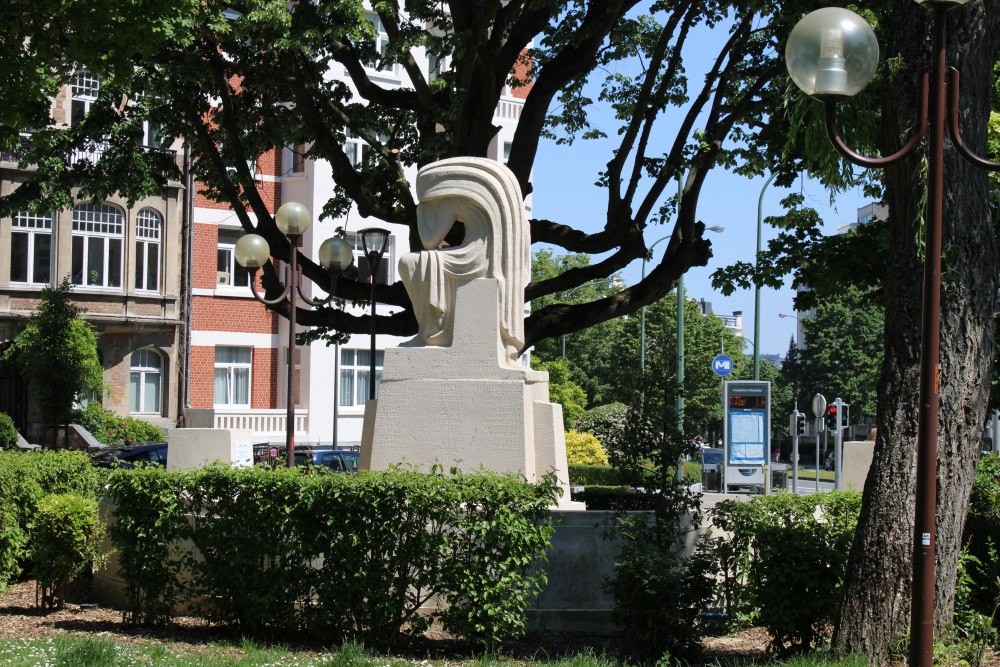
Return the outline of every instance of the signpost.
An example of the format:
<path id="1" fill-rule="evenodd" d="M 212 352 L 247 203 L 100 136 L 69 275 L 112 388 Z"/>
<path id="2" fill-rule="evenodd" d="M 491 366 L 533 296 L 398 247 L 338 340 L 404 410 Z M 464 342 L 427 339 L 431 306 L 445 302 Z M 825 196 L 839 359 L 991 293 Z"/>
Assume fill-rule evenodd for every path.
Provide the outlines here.
<path id="1" fill-rule="evenodd" d="M 733 360 L 726 355 L 720 354 L 713 358 L 712 363 L 712 369 L 714 373 L 721 377 L 725 377 L 731 374 L 733 370 Z"/>
<path id="2" fill-rule="evenodd" d="M 812 408 L 816 421 L 816 450 L 815 492 L 819 494 L 820 446 L 820 434 L 823 430 L 823 426 L 822 422 L 826 411 L 827 403 L 825 397 L 821 394 L 817 393 L 812 400 Z"/>

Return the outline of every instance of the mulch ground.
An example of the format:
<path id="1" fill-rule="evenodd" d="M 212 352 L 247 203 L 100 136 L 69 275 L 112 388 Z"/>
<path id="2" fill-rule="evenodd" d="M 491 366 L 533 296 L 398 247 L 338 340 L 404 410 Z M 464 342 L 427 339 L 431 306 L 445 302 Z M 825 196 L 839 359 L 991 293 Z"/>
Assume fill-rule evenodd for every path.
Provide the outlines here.
<path id="1" fill-rule="evenodd" d="M 85 633 L 127 644 L 166 642 L 180 644 L 179 649 L 197 652 L 210 642 L 218 649 L 218 644 L 232 641 L 237 652 L 240 638 L 236 632 L 210 625 L 201 619 L 192 617 L 178 617 L 166 628 L 135 626 L 124 623 L 120 611 L 101 607 L 94 598 L 89 583 L 83 582 L 74 585 L 68 593 L 66 606 L 60 610 L 41 610 L 36 605 L 36 586 L 32 580 L 12 584 L 0 597 L 0 640 L 41 638 L 61 633 Z M 548 633 L 530 635 L 505 646 L 502 652 L 513 660 L 550 659 L 591 651 L 597 654 L 618 655 L 621 648 L 612 638 Z M 744 665 L 770 662 L 766 649 L 771 637 L 762 628 L 754 628 L 731 636 L 707 637 L 704 641 L 704 655 L 689 665 Z M 471 654 L 470 647 L 443 632 L 431 631 L 413 641 L 399 653 L 400 657 L 415 656 L 414 663 L 427 658 L 459 660 Z M 323 653 L 324 647 L 313 644 L 282 641 L 284 645 L 309 653 Z M 981 667 L 1000 667 L 1000 656 L 990 655 Z"/>

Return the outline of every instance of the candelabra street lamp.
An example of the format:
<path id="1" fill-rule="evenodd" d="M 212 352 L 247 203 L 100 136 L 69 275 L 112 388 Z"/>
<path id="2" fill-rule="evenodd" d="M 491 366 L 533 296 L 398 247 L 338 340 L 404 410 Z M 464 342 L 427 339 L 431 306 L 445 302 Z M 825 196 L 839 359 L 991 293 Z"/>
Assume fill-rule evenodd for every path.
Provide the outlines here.
<path id="1" fill-rule="evenodd" d="M 362 241 L 363 251 L 367 261 L 370 273 L 370 290 L 371 310 L 370 342 L 369 393 L 369 400 L 374 400 L 376 396 L 376 308 L 375 287 L 378 270 L 386 249 L 389 235 L 389 231 L 381 228 L 367 228 L 359 231 Z"/>
<path id="2" fill-rule="evenodd" d="M 291 202 L 281 206 L 275 214 L 275 222 L 279 230 L 288 238 L 290 246 L 289 261 L 286 266 L 283 288 L 280 295 L 269 299 L 260 294 L 256 285 L 256 273 L 270 258 L 270 247 L 262 236 L 255 234 L 247 234 L 240 238 L 234 249 L 235 259 L 241 265 L 250 270 L 250 287 L 255 298 L 263 304 L 270 306 L 288 301 L 287 389 L 286 444 L 286 465 L 291 468 L 294 464 L 294 396 L 293 387 L 296 316 L 299 299 L 315 308 L 324 305 L 333 298 L 337 277 L 353 262 L 353 251 L 346 241 L 338 237 L 328 239 L 322 243 L 318 251 L 320 265 L 329 272 L 332 284 L 325 299 L 312 299 L 302 293 L 302 277 L 297 258 L 303 235 L 311 222 L 309 210 L 302 204 Z"/>
<path id="3" fill-rule="evenodd" d="M 923 75 L 919 95 L 919 120 L 914 136 L 895 154 L 879 158 L 864 157 L 847 147 L 836 126 L 836 104 L 860 92 L 874 75 L 878 59 L 878 45 L 873 31 L 862 18 L 845 9 L 827 7 L 808 14 L 791 30 L 785 54 L 789 75 L 800 89 L 824 103 L 826 132 L 836 149 L 853 163 L 866 167 L 882 167 L 897 163 L 913 152 L 930 129 L 922 302 L 916 498 L 909 664 L 929 667 L 933 661 L 934 586 L 938 408 L 937 374 L 939 366 L 944 133 L 946 122 L 955 151 L 973 165 L 990 170 L 1000 170 L 1000 164 L 978 157 L 963 143 L 958 126 L 959 70 L 946 66 L 946 10 L 966 3 L 966 0 L 914 0 L 933 11 L 934 51 L 931 77 Z"/>

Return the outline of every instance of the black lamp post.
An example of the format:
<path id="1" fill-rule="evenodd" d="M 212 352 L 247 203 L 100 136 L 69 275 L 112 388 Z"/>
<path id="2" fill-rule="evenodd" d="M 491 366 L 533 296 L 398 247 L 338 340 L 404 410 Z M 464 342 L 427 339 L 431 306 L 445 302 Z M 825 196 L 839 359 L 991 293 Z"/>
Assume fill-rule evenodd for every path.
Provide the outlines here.
<path id="1" fill-rule="evenodd" d="M 359 231 L 362 241 L 363 249 L 370 271 L 370 280 L 371 290 L 370 294 L 371 304 L 370 349 L 369 400 L 374 400 L 376 396 L 376 309 L 375 286 L 378 269 L 385 252 L 390 231 L 379 228 L 366 228 Z"/>
<path id="2" fill-rule="evenodd" d="M 344 239 L 336 237 L 325 240 L 319 248 L 320 265 L 327 269 L 331 277 L 331 285 L 328 296 L 323 299 L 312 299 L 303 295 L 301 287 L 301 270 L 297 262 L 298 249 L 302 244 L 302 236 L 311 223 L 310 212 L 302 204 L 291 202 L 281 206 L 275 214 L 275 222 L 279 229 L 288 239 L 290 244 L 289 261 L 286 268 L 282 294 L 272 299 L 267 299 L 258 292 L 256 284 L 256 271 L 270 259 L 270 249 L 266 239 L 256 234 L 247 234 L 240 238 L 235 247 L 234 254 L 238 263 L 251 271 L 250 282 L 251 290 L 257 300 L 266 305 L 274 305 L 287 300 L 289 307 L 288 321 L 289 325 L 287 366 L 286 465 L 291 468 L 294 464 L 294 396 L 293 387 L 296 316 L 299 299 L 312 306 L 317 307 L 324 305 L 332 299 L 338 276 L 353 260 L 353 252 L 350 246 Z"/>
<path id="3" fill-rule="evenodd" d="M 938 405 L 938 386 L 940 329 L 944 130 L 947 124 L 955 150 L 969 163 L 988 170 L 1000 170 L 1000 164 L 978 157 L 963 143 L 958 126 L 959 71 L 946 66 L 946 10 L 964 4 L 967 0 L 914 0 L 934 12 L 934 55 L 930 80 L 925 73 L 920 86 L 919 122 L 914 135 L 896 154 L 881 158 L 867 158 L 847 147 L 836 126 L 836 104 L 861 91 L 874 74 L 878 58 L 878 45 L 873 31 L 863 19 L 848 10 L 828 7 L 812 12 L 796 25 L 789 37 L 785 58 L 791 78 L 804 92 L 824 102 L 826 131 L 835 148 L 852 162 L 865 167 L 882 167 L 894 164 L 911 154 L 928 131 L 928 108 L 930 136 L 922 309 L 916 497 L 914 535 L 909 665 L 931 666 L 933 662 L 933 651 Z"/>

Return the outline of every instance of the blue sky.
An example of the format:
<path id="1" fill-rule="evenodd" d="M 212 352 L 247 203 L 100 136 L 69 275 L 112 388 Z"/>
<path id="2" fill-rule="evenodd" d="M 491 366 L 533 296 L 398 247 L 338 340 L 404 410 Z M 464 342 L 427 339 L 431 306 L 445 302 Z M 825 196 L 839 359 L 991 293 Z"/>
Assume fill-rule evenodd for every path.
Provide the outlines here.
<path id="1" fill-rule="evenodd" d="M 725 225 L 725 231 L 720 234 L 705 232 L 713 244 L 714 256 L 706 267 L 696 267 L 685 276 L 685 288 L 689 297 L 711 301 L 715 313 L 724 314 L 743 311 L 744 337 L 753 340 L 754 290 L 739 291 L 728 297 L 712 289 L 710 276 L 715 269 L 740 260 L 752 261 L 756 245 L 758 200 L 766 178 L 749 179 L 717 168 L 707 177 L 696 215 L 708 226 Z M 533 217 L 549 219 L 591 232 L 603 227 L 607 200 L 602 190 L 594 184 L 598 172 L 610 157 L 611 142 L 579 140 L 571 146 L 558 146 L 551 140 L 542 140 L 534 167 Z M 792 301 L 794 294 L 788 277 L 783 290 L 763 289 L 761 295 L 760 352 L 784 354 L 797 326 L 793 318 L 779 318 L 779 313 L 793 313 Z M 867 203 L 859 188 L 839 194 L 831 206 L 829 193 L 817 182 L 805 180 L 794 185 L 824 220 L 824 233 L 835 234 L 838 225 L 855 221 L 857 208 Z M 728 29 L 722 24 L 713 30 L 702 29 L 688 42 L 694 45 L 684 60 L 689 80 L 698 85 L 708 63 L 715 57 L 719 42 L 727 37 Z M 609 109 L 596 106 L 591 115 L 590 122 L 614 139 L 619 124 Z M 764 193 L 762 217 L 782 213 L 780 202 L 789 191 L 770 185 Z M 629 285 L 641 276 L 641 262 L 636 260 L 622 273 Z M 671 226 L 647 229 L 647 246 L 671 231 Z M 667 116 L 663 135 L 664 147 L 672 140 L 670 120 Z M 777 232 L 765 224 L 763 230 L 762 248 Z M 654 248 L 652 263 L 659 262 L 666 242 Z M 621 64 L 621 72 L 635 68 L 635 63 Z M 597 89 L 588 91 L 592 98 L 597 99 Z M 752 349 L 748 344 L 745 351 L 749 354 Z"/>

